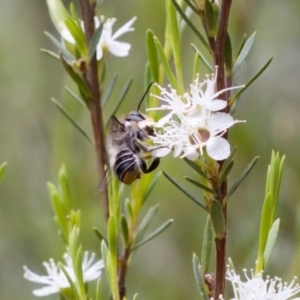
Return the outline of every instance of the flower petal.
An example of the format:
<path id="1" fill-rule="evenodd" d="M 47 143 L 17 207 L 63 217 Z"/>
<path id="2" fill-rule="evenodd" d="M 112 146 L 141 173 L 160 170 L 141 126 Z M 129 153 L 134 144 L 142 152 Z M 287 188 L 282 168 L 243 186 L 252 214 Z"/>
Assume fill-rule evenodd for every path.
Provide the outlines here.
<path id="1" fill-rule="evenodd" d="M 209 156 L 214 159 L 218 161 L 221 160 L 223 160 L 229 157 L 230 153 L 230 146 L 227 140 L 221 137 L 211 137 L 206 144 L 206 150 Z"/>
<path id="2" fill-rule="evenodd" d="M 111 41 L 108 45 L 108 50 L 114 55 L 119 57 L 123 57 L 128 56 L 131 46 L 129 43 L 116 41 Z"/>
<path id="3" fill-rule="evenodd" d="M 116 39 L 125 33 L 130 31 L 134 31 L 134 28 L 130 28 L 132 24 L 136 21 L 137 17 L 134 17 L 126 23 L 120 28 L 116 31 L 112 37 L 112 39 Z"/>

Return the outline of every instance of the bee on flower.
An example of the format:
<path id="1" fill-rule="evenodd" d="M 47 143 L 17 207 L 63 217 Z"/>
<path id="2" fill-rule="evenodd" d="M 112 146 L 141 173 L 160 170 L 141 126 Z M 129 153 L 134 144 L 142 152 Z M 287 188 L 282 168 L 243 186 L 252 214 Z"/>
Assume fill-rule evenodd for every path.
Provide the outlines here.
<path id="1" fill-rule="evenodd" d="M 229 128 L 235 124 L 243 121 L 235 120 L 229 113 L 221 112 L 227 106 L 227 102 L 218 97 L 226 91 L 242 88 L 244 86 L 231 87 L 215 93 L 215 85 L 217 77 L 217 70 L 211 77 L 207 76 L 205 80 L 201 82 L 198 74 L 195 80 L 190 86 L 190 92 L 181 96 L 170 86 L 168 90 L 158 86 L 161 92 L 160 95 L 153 95 L 161 100 L 163 104 L 159 107 L 148 110 L 165 110 L 169 112 L 157 122 L 156 126 L 157 130 L 155 136 L 151 137 L 155 145 L 164 147 L 156 151 L 155 156 L 160 157 L 165 156 L 173 150 L 174 157 L 187 158 L 191 160 L 195 160 L 203 155 L 204 148 L 207 154 L 215 160 L 225 160 L 230 154 L 230 144 L 223 136 Z"/>

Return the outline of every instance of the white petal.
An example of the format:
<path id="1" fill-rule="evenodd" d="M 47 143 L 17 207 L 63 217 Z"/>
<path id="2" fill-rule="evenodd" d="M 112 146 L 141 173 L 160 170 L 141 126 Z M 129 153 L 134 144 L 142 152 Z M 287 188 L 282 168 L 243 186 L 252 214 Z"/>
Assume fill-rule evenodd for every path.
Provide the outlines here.
<path id="1" fill-rule="evenodd" d="M 38 297 L 45 296 L 56 293 L 60 292 L 59 291 L 58 287 L 52 286 L 45 286 L 45 287 L 38 289 L 33 290 L 33 294 Z"/>
<path id="2" fill-rule="evenodd" d="M 163 147 L 165 148 L 162 148 L 152 151 L 154 156 L 157 157 L 163 157 L 167 155 L 171 152 L 171 149 L 167 147 Z"/>
<path id="3" fill-rule="evenodd" d="M 182 158 L 187 157 L 188 159 L 193 161 L 197 159 L 199 157 L 199 153 L 198 152 L 195 148 L 196 147 L 190 146 L 186 146 L 183 148 L 183 152 L 186 153 L 180 157 Z"/>
<path id="4" fill-rule="evenodd" d="M 183 148 L 183 144 L 182 143 L 178 143 L 174 145 L 174 151 L 173 155 L 174 157 L 178 157 L 182 152 Z"/>
<path id="5" fill-rule="evenodd" d="M 225 113 L 221 112 L 218 112 L 213 114 L 210 120 L 209 125 L 210 130 L 215 131 L 223 131 L 234 125 L 236 121 L 233 118 L 230 114 Z"/>
<path id="6" fill-rule="evenodd" d="M 125 42 L 111 41 L 108 46 L 108 50 L 114 55 L 120 57 L 124 57 L 128 55 L 130 50 L 131 46 L 130 44 Z"/>
<path id="7" fill-rule="evenodd" d="M 103 50 L 100 44 L 97 46 L 96 53 L 96 57 L 98 61 L 102 59 L 103 55 Z"/>
<path id="8" fill-rule="evenodd" d="M 230 146 L 227 140 L 221 137 L 211 137 L 207 142 L 206 146 L 206 150 L 209 156 L 214 159 L 217 160 L 223 160 L 229 157 L 230 153 Z"/>
<path id="9" fill-rule="evenodd" d="M 120 28 L 116 31 L 112 37 L 114 39 L 116 39 L 122 35 L 127 32 L 135 30 L 133 29 L 135 28 L 130 28 L 133 23 L 134 23 L 137 18 L 138 17 L 134 17 L 126 23 Z"/>
<path id="10" fill-rule="evenodd" d="M 205 106 L 208 110 L 213 111 L 217 111 L 221 110 L 227 106 L 227 102 L 223 100 L 215 99 L 216 100 L 207 101 L 205 104 Z"/>

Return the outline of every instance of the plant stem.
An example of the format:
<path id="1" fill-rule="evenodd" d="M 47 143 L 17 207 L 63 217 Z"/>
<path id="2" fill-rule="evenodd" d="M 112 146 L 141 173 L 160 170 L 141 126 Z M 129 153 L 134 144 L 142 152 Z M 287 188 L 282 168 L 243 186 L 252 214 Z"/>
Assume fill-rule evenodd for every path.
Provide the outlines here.
<path id="1" fill-rule="evenodd" d="M 120 299 L 122 299 L 125 297 L 126 293 L 126 291 L 125 280 L 128 267 L 128 262 L 131 251 L 130 246 L 127 246 L 124 251 L 123 257 L 119 258 L 119 263 L 118 282 Z"/>
<path id="2" fill-rule="evenodd" d="M 105 184 L 101 184 L 101 189 L 100 189 L 104 203 L 104 213 L 107 221 L 109 216 L 108 203 L 108 192 L 106 183 L 105 178 L 105 166 L 107 166 L 107 155 L 105 146 L 104 127 L 102 114 L 101 99 L 100 89 L 99 85 L 97 65 L 96 54 L 94 54 L 91 60 L 87 64 L 85 72 L 83 75 L 86 82 L 90 89 L 92 94 L 92 98 L 89 103 L 90 103 L 89 107 L 90 111 L 95 143 L 97 163 L 97 166 L 100 179 Z M 94 30 L 95 1 L 84 0 L 80 0 L 80 2 L 86 37 L 87 44 L 88 46 L 93 36 Z"/>
<path id="3" fill-rule="evenodd" d="M 218 73 L 216 85 L 216 90 L 219 91 L 223 89 L 228 87 L 227 84 L 232 81 L 225 77 L 225 43 L 228 24 L 230 11 L 232 0 L 223 0 L 221 5 L 219 21 L 218 27 L 218 31 L 214 47 L 214 53 L 215 65 L 218 66 Z M 225 231 L 224 236 L 220 239 L 215 238 L 216 256 L 216 265 L 215 280 L 216 280 L 213 293 L 214 299 L 218 299 L 220 294 L 224 296 L 225 288 L 226 262 L 226 252 L 227 210 L 227 205 L 223 206 L 223 212 L 225 223 Z M 227 180 L 224 180 L 221 186 L 221 196 L 219 200 L 222 204 L 222 201 L 226 195 L 227 191 Z M 227 92 L 223 95 L 223 99 L 229 100 L 230 94 L 231 93 Z M 228 131 L 223 137 L 227 139 L 228 137 Z M 220 164 L 220 169 L 222 168 L 223 162 L 219 162 Z M 227 107 L 226 113 L 228 109 Z"/>

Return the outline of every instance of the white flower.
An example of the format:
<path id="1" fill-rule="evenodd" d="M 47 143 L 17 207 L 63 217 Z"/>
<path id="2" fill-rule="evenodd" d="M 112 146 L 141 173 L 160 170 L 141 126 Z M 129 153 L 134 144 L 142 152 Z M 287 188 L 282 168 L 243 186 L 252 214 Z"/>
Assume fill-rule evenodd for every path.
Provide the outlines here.
<path id="1" fill-rule="evenodd" d="M 33 290 L 33 294 L 38 297 L 45 296 L 56 293 L 58 293 L 62 290 L 71 287 L 66 277 L 63 272 L 58 265 L 53 259 L 50 259 L 49 262 L 44 262 L 43 264 L 47 272 L 47 275 L 39 275 L 33 272 L 24 266 L 25 271 L 24 276 L 27 280 L 46 285 L 39 289 Z M 89 258 L 89 253 L 85 252 L 83 257 L 82 266 L 83 279 L 85 283 L 91 281 L 98 279 L 101 275 L 101 271 L 104 267 L 103 259 L 93 263 L 96 254 L 92 253 Z M 65 252 L 64 256 L 63 256 L 66 264 L 64 266 L 68 274 L 74 283 L 76 280 L 71 258 L 69 254 Z"/>
<path id="2" fill-rule="evenodd" d="M 158 121 L 156 127 L 161 128 L 152 139 L 155 145 L 164 147 L 157 150 L 154 154 L 159 157 L 164 156 L 174 149 L 174 157 L 181 155 L 181 158 L 186 157 L 191 160 L 197 159 L 203 152 L 204 146 L 208 155 L 216 160 L 225 160 L 230 154 L 230 146 L 227 140 L 222 137 L 226 132 L 228 128 L 238 122 L 243 122 L 234 120 L 231 115 L 223 112 L 218 112 L 228 106 L 225 100 L 218 99 L 219 95 L 229 90 L 236 89 L 242 87 L 232 87 L 216 93 L 214 91 L 217 76 L 217 72 L 211 79 L 208 76 L 204 82 L 199 82 L 199 75 L 190 87 L 190 92 L 180 97 L 175 90 L 170 87 L 170 92 L 160 87 L 161 92 L 161 96 L 155 96 L 165 103 L 160 108 L 153 108 L 149 110 L 167 110 L 170 112 Z"/>
<path id="3" fill-rule="evenodd" d="M 285 283 L 284 284 L 280 278 L 276 277 L 272 279 L 268 277 L 264 280 L 261 273 L 255 276 L 251 270 L 251 278 L 248 277 L 246 269 L 244 272 L 245 279 L 243 282 L 238 274 L 237 274 L 227 266 L 226 279 L 230 281 L 233 289 L 234 294 L 234 298 L 231 300 L 286 300 L 288 299 L 299 300 L 300 298 L 290 298 L 300 292 L 300 286 L 296 282 L 296 278 L 294 278 L 290 284 Z"/>
<path id="4" fill-rule="evenodd" d="M 104 22 L 103 15 L 100 19 L 97 17 L 94 18 L 95 26 L 96 30 L 100 26 L 100 22 L 103 23 L 103 28 L 101 36 L 96 49 L 96 56 L 98 61 L 103 57 L 103 53 L 107 50 L 114 55 L 119 57 L 123 57 L 128 56 L 131 46 L 129 43 L 117 41 L 119 37 L 127 32 L 134 31 L 134 27 L 131 27 L 137 18 L 135 16 L 120 28 L 113 34 L 112 32 L 112 28 L 117 19 L 113 18 L 109 18 Z M 75 40 L 66 26 L 64 22 L 59 22 L 60 33 L 63 39 L 71 44 L 75 44 Z M 81 22 L 81 26 L 84 30 L 83 22 Z"/>

